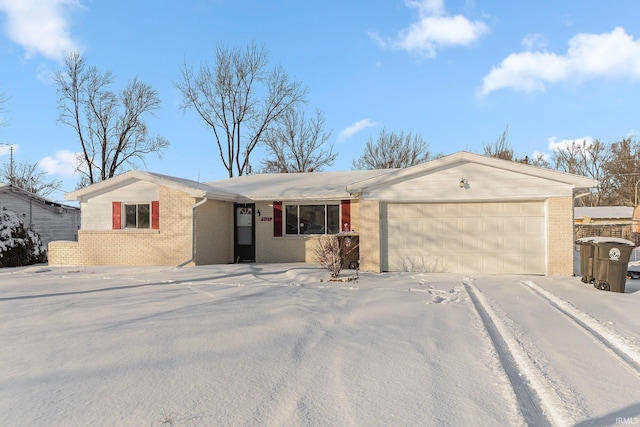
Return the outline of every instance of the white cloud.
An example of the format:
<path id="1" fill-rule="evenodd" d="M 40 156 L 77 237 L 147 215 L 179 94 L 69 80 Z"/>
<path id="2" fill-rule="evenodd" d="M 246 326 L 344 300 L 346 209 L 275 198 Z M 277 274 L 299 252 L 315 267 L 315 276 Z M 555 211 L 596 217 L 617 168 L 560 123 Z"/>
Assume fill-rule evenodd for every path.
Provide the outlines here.
<path id="1" fill-rule="evenodd" d="M 78 154 L 68 150 L 60 150 L 55 153 L 54 157 L 47 156 L 39 161 L 38 166 L 44 171 L 49 174 L 65 177 L 69 177 L 74 176 L 77 170 L 78 160 Z"/>
<path id="2" fill-rule="evenodd" d="M 526 50 L 541 49 L 545 48 L 548 42 L 544 35 L 537 33 L 527 35 L 522 41 L 521 44 Z"/>
<path id="3" fill-rule="evenodd" d="M 535 158 L 538 159 L 536 158 L 542 157 L 542 159 L 546 161 L 550 161 L 550 157 L 551 157 L 548 153 L 542 152 L 535 150 L 532 155 L 534 159 Z"/>
<path id="4" fill-rule="evenodd" d="M 547 85 L 564 81 L 578 82 L 597 78 L 628 77 L 640 79 L 640 41 L 627 34 L 623 28 L 617 27 L 611 33 L 595 34 L 577 34 L 570 41 L 566 54 L 562 55 L 545 51 L 529 51 L 511 54 L 483 78 L 483 84 L 479 92 L 479 96 L 485 96 L 495 90 L 506 88 L 527 92 L 544 91 Z"/>
<path id="5" fill-rule="evenodd" d="M 480 21 L 472 21 L 461 15 L 452 16 L 447 14 L 442 0 L 408 0 L 404 3 L 409 7 L 418 9 L 419 19 L 408 27 L 400 31 L 395 39 L 388 40 L 372 32 L 370 36 L 384 47 L 388 46 L 413 53 L 418 53 L 431 58 L 435 57 L 437 49 L 452 46 L 466 46 L 477 40 L 489 30 L 486 24 Z"/>
<path id="6" fill-rule="evenodd" d="M 53 77 L 54 72 L 48 67 L 46 65 L 40 64 L 37 68 L 37 76 L 38 80 L 47 85 L 50 85 L 54 83 L 53 79 L 52 75 Z"/>
<path id="7" fill-rule="evenodd" d="M 70 11 L 81 7 L 79 0 L 0 0 L 0 13 L 6 14 L 6 26 L 5 31 L 10 39 L 25 49 L 27 59 L 38 54 L 54 60 L 62 60 L 66 52 L 80 50 L 77 42 L 72 39 L 69 29 Z"/>
<path id="8" fill-rule="evenodd" d="M 363 119 L 348 127 L 342 130 L 339 134 L 338 138 L 338 142 L 341 142 L 351 137 L 362 130 L 366 128 L 372 127 L 377 125 L 377 123 L 373 122 L 368 119 Z"/>
<path id="9" fill-rule="evenodd" d="M 19 145 L 15 144 L 12 144 L 0 143 L 0 156 L 4 156 L 5 155 L 9 156 L 11 154 L 11 150 L 13 147 L 13 154 L 17 153 L 19 150 Z"/>
<path id="10" fill-rule="evenodd" d="M 550 151 L 556 151 L 559 149 L 563 149 L 570 148 L 574 144 L 581 146 L 584 145 L 588 147 L 594 142 L 594 138 L 590 136 L 585 136 L 585 137 L 573 139 L 567 139 L 558 141 L 556 137 L 552 137 L 548 138 L 548 147 Z"/>

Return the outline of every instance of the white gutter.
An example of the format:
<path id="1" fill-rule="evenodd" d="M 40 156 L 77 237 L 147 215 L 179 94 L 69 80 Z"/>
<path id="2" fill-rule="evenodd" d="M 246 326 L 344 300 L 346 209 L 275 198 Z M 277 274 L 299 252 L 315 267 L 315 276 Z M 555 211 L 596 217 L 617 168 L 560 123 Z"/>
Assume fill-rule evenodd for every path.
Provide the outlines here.
<path id="1" fill-rule="evenodd" d="M 586 192 L 584 193 L 578 194 L 573 197 L 576 199 L 577 199 L 593 194 L 590 192 Z"/>
<path id="2" fill-rule="evenodd" d="M 199 202 L 198 202 L 192 206 L 192 226 L 191 247 L 192 251 L 191 258 L 179 264 L 178 263 L 178 267 L 183 267 L 193 261 L 195 257 L 195 234 L 196 230 L 195 217 L 195 210 L 200 206 L 204 204 L 209 200 L 206 196 Z"/>

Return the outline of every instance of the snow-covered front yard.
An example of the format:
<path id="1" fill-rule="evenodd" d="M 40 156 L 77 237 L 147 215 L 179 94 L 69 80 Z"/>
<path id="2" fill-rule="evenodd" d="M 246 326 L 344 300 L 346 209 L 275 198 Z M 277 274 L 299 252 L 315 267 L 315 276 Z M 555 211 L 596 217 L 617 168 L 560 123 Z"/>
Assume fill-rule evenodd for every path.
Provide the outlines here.
<path id="1" fill-rule="evenodd" d="M 488 426 L 493 425 L 640 425 L 640 281 L 628 280 L 626 294 L 599 291 L 575 277 L 505 276 L 473 276 L 407 273 L 379 274 L 361 273 L 356 281 L 328 283 L 326 270 L 303 264 L 248 264 L 182 268 L 47 267 L 42 265 L 0 269 L 0 426 L 109 426 L 382 425 Z"/>

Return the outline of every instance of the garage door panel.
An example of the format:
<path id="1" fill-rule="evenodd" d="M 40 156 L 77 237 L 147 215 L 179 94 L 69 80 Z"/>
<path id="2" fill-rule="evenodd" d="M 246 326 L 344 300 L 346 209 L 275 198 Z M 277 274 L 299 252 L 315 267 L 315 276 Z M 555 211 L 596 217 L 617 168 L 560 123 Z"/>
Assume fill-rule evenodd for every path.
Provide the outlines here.
<path id="1" fill-rule="evenodd" d="M 429 250 L 433 252 L 439 252 L 445 249 L 445 240 L 444 236 L 440 235 L 422 235 L 421 238 L 421 242 L 420 249 L 424 251 L 425 250 Z"/>
<path id="2" fill-rule="evenodd" d="M 479 205 L 482 206 L 482 216 L 485 217 L 497 217 L 502 215 L 502 213 L 501 204 L 488 202 L 489 203 L 483 203 Z"/>
<path id="3" fill-rule="evenodd" d="M 461 205 L 462 207 L 462 216 L 466 218 L 477 218 L 481 216 L 482 214 L 482 205 L 480 204 L 464 204 L 466 205 Z"/>
<path id="4" fill-rule="evenodd" d="M 402 234 L 418 234 L 422 233 L 422 221 L 411 218 L 409 219 L 402 219 Z"/>
<path id="5" fill-rule="evenodd" d="M 502 220 L 497 218 L 482 218 L 482 232 L 486 235 L 502 233 L 504 229 L 504 225 Z"/>
<path id="6" fill-rule="evenodd" d="M 401 216 L 383 218 L 383 261 L 383 268 L 394 271 L 401 270 L 489 273 L 546 274 L 546 248 L 544 202 L 493 203 L 434 204 L 389 204 L 383 212 L 393 212 Z"/>
<path id="7" fill-rule="evenodd" d="M 462 226 L 464 234 L 471 234 L 476 235 L 482 232 L 482 220 L 478 218 L 464 218 L 462 221 Z"/>
<path id="8" fill-rule="evenodd" d="M 539 218 L 533 218 L 529 217 L 523 219 L 524 223 L 524 228 L 525 234 L 530 235 L 543 235 L 544 231 L 544 224 L 539 221 Z"/>
<path id="9" fill-rule="evenodd" d="M 418 234 L 411 235 L 404 235 L 402 238 L 402 247 L 404 251 L 410 251 L 415 248 L 419 248 L 423 247 L 423 241 L 422 236 Z"/>
<path id="10" fill-rule="evenodd" d="M 462 205 L 458 204 L 442 204 L 442 217 L 447 218 L 458 218 L 462 217 Z"/>
<path id="11" fill-rule="evenodd" d="M 528 236 L 525 240 L 525 249 L 528 253 L 532 255 L 532 257 L 536 255 L 540 255 L 537 250 L 537 249 L 541 247 L 545 244 L 545 240 L 543 236 L 535 235 L 537 236 Z"/>
<path id="12" fill-rule="evenodd" d="M 484 249 L 484 245 L 482 241 L 476 238 L 468 236 L 463 236 L 463 250 L 465 253 L 468 252 L 474 252 L 483 251 Z"/>
<path id="13" fill-rule="evenodd" d="M 496 254 L 504 250 L 504 238 L 495 236 L 487 236 L 483 241 L 483 251 L 492 254 Z"/>
<path id="14" fill-rule="evenodd" d="M 423 218 L 421 221 L 422 225 L 422 229 L 425 234 L 441 234 L 444 230 L 444 223 L 442 219 L 438 218 Z"/>
<path id="15" fill-rule="evenodd" d="M 400 204 L 391 204 L 387 205 L 386 213 L 388 218 L 401 218 L 403 217 L 404 205 Z"/>
<path id="16" fill-rule="evenodd" d="M 529 202 L 527 203 L 521 203 L 523 210 L 522 215 L 525 216 L 536 216 L 534 217 L 544 216 L 545 211 L 544 204 L 540 202 Z"/>

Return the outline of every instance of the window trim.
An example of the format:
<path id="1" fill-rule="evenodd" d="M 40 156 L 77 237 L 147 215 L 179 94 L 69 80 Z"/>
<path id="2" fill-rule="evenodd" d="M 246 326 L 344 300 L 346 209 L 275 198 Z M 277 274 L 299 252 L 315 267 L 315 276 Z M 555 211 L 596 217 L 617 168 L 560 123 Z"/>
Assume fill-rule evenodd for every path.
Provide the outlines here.
<path id="1" fill-rule="evenodd" d="M 327 201 L 323 202 L 315 201 L 309 201 L 307 202 L 282 202 L 280 206 L 282 217 L 280 228 L 281 232 L 280 236 L 287 237 L 300 237 L 337 234 L 341 231 L 342 226 L 340 223 L 342 219 L 342 201 Z M 325 233 L 300 233 L 300 206 L 324 206 L 324 225 Z M 335 233 L 328 233 L 328 214 L 327 206 L 334 206 L 338 207 L 338 213 L 337 218 L 338 224 L 338 231 Z M 287 211 L 289 206 L 296 206 L 297 228 L 297 233 L 295 234 L 287 232 Z"/>
<path id="2" fill-rule="evenodd" d="M 151 229 L 152 207 L 151 202 L 122 202 L 122 229 L 129 230 L 144 230 Z M 146 220 L 147 227 L 140 227 L 140 206 L 146 206 L 148 210 L 148 217 Z M 127 208 L 135 205 L 135 226 L 128 226 L 128 215 Z"/>
<path id="3" fill-rule="evenodd" d="M 156 201 L 112 201 L 112 230 L 126 230 L 130 231 L 135 230 L 159 230 L 160 216 L 159 201 L 155 200 Z M 149 209 L 148 227 L 138 227 L 139 221 L 139 211 L 138 206 L 147 205 Z M 136 227 L 131 227 L 126 225 L 126 206 L 136 206 Z"/>

